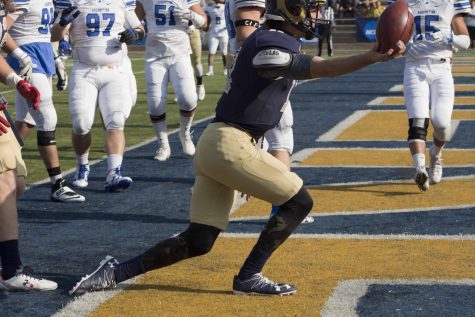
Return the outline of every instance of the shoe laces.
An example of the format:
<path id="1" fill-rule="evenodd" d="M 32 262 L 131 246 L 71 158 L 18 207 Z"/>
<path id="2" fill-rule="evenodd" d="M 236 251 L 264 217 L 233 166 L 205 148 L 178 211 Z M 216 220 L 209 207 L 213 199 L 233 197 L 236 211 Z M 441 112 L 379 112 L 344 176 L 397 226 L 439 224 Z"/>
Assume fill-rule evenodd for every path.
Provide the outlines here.
<path id="1" fill-rule="evenodd" d="M 31 280 L 39 281 L 43 279 L 38 277 L 33 276 L 33 270 L 32 268 L 28 266 L 24 266 L 19 269 L 15 275 L 16 276 L 20 277 L 22 276 L 26 277 Z"/>
<path id="2" fill-rule="evenodd" d="M 275 282 L 262 275 L 262 273 L 258 273 L 257 275 L 259 278 L 254 285 L 255 286 L 263 286 L 268 285 L 274 287 L 277 285 Z"/>

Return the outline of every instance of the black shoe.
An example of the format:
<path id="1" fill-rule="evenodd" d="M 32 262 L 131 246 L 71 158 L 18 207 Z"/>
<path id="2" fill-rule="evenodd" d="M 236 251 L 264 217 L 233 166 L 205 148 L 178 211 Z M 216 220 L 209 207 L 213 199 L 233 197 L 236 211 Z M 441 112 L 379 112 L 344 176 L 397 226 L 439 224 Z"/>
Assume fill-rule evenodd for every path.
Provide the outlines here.
<path id="1" fill-rule="evenodd" d="M 92 273 L 82 278 L 69 292 L 70 295 L 75 296 L 81 295 L 88 292 L 96 291 L 115 287 L 116 285 L 114 272 L 115 268 L 119 263 L 114 257 L 110 256 L 106 256 L 106 258 L 100 262 L 99 267 Z"/>
<path id="2" fill-rule="evenodd" d="M 233 293 L 240 295 L 268 295 L 279 296 L 290 295 L 297 292 L 297 288 L 289 284 L 276 283 L 264 277 L 261 273 L 257 273 L 247 280 L 242 281 L 236 276 L 234 277 L 233 284 Z"/>

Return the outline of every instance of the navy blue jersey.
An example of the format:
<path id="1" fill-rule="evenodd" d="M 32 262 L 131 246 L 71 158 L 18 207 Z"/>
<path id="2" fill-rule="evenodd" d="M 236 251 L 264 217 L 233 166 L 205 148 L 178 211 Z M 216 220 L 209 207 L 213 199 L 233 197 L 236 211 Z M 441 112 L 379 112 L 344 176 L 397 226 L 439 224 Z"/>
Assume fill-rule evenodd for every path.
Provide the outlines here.
<path id="1" fill-rule="evenodd" d="M 267 27 L 261 27 L 250 35 L 243 44 L 237 55 L 231 72 L 229 81 L 224 93 L 217 104 L 215 121 L 224 122 L 248 132 L 255 138 L 259 138 L 267 131 L 275 127 L 279 122 L 283 112 L 284 106 L 294 85 L 294 80 L 284 78 L 268 79 L 261 77 L 253 64 L 253 59 L 260 51 L 268 49 L 276 49 L 293 54 L 299 54 L 300 44 L 294 37 L 280 31 L 268 29 Z"/>

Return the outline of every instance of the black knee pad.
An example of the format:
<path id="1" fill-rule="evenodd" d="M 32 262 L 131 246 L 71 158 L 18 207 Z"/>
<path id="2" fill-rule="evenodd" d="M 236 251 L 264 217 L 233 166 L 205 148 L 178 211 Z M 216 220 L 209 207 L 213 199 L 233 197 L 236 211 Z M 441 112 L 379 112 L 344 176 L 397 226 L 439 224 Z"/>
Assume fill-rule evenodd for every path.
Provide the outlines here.
<path id="1" fill-rule="evenodd" d="M 429 118 L 425 118 L 424 121 L 423 125 L 417 124 L 416 125 L 416 120 L 423 120 L 421 119 L 411 118 L 409 120 L 408 141 L 419 140 L 426 141 L 426 138 L 429 125 Z"/>
<path id="2" fill-rule="evenodd" d="M 195 223 L 191 223 L 187 230 L 179 235 L 186 241 L 188 248 L 189 256 L 191 257 L 203 255 L 209 252 L 212 248 L 221 230 L 217 228 L 211 226 L 200 224 Z"/>
<path id="3" fill-rule="evenodd" d="M 150 118 L 152 123 L 157 122 L 158 122 L 162 121 L 166 119 L 166 113 L 161 114 L 163 115 L 150 115 Z"/>
<path id="4" fill-rule="evenodd" d="M 313 200 L 307 190 L 303 186 L 297 194 L 296 194 L 290 199 L 286 202 L 283 205 L 279 206 L 279 211 L 286 212 L 290 212 L 294 214 L 295 218 L 302 219 L 302 220 L 308 215 L 311 210 L 313 206 Z"/>
<path id="5" fill-rule="evenodd" d="M 37 145 L 42 146 L 56 145 L 55 133 L 55 131 L 37 131 Z"/>

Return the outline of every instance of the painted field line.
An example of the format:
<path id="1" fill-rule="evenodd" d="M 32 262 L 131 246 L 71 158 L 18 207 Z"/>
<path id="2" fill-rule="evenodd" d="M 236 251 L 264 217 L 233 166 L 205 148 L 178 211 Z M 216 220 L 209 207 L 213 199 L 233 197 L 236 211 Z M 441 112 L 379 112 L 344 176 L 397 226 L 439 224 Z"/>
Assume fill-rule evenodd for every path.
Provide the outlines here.
<path id="1" fill-rule="evenodd" d="M 321 312 L 322 317 L 333 317 L 337 316 L 354 317 L 359 317 L 357 309 L 359 299 L 361 298 L 367 293 L 368 289 L 371 285 L 455 285 L 457 286 L 462 285 L 475 286 L 475 280 L 469 279 L 448 280 L 426 279 L 416 279 L 412 280 L 408 279 L 396 279 L 392 280 L 386 279 L 379 280 L 373 279 L 360 279 L 356 280 L 350 280 L 340 281 L 334 291 L 325 304 Z"/>
<path id="2" fill-rule="evenodd" d="M 403 96 L 389 96 L 387 97 L 377 97 L 366 104 L 369 106 L 404 106 L 405 102 Z M 471 106 L 475 104 L 475 96 L 456 96 L 454 101 L 454 105 L 457 106 Z"/>
<path id="3" fill-rule="evenodd" d="M 468 205 L 456 205 L 450 206 L 428 207 L 423 208 L 401 209 L 374 210 L 362 211 L 349 211 L 329 212 L 325 212 L 311 213 L 310 215 L 317 218 L 320 217 L 345 216 L 373 215 L 381 214 L 416 213 L 432 211 L 441 211 L 449 209 L 452 210 L 457 210 L 469 208 L 474 208 L 475 204 L 470 204 Z M 250 216 L 246 217 L 241 217 L 231 218 L 230 221 L 233 222 L 249 221 L 258 220 L 265 220 L 269 218 L 268 216 Z"/>
<path id="4" fill-rule="evenodd" d="M 348 128 L 354 124 L 369 113 L 372 110 L 358 110 L 339 123 L 334 127 L 327 132 L 320 136 L 316 141 L 331 141 L 335 140 L 338 135 L 339 135 Z"/>
<path id="5" fill-rule="evenodd" d="M 402 240 L 406 241 L 415 240 L 429 240 L 452 241 L 475 241 L 475 235 L 417 235 L 395 234 L 390 234 L 386 235 L 380 234 L 376 235 L 360 234 L 297 234 L 299 233 L 290 235 L 290 238 L 297 239 L 323 239 L 354 240 Z M 228 233 L 224 232 L 219 235 L 219 237 L 228 238 L 244 238 L 255 239 L 259 237 L 260 233 Z"/>
<path id="6" fill-rule="evenodd" d="M 474 91 L 475 89 L 475 85 L 473 84 L 456 84 L 455 87 L 455 91 Z M 397 84 L 399 85 L 395 85 L 389 89 L 389 92 L 403 92 L 404 90 L 404 88 L 402 84 Z"/>

